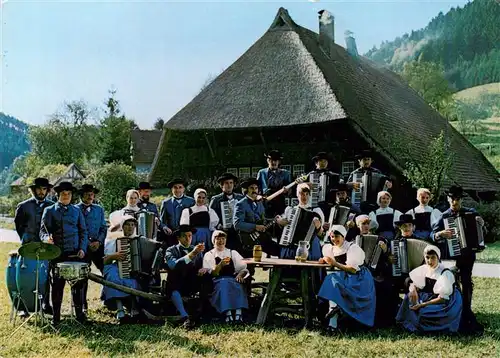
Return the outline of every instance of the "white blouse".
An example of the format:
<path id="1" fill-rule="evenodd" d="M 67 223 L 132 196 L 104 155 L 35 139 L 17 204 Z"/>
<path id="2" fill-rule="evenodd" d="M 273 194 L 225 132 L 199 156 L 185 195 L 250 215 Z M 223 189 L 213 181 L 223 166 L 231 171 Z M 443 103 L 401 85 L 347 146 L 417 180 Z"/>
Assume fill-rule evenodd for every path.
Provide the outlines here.
<path id="1" fill-rule="evenodd" d="M 425 287 L 425 278 L 427 277 L 436 280 L 433 290 L 433 292 L 439 296 L 439 298 L 448 299 L 453 292 L 453 285 L 455 282 L 455 278 L 452 272 L 448 270 L 443 273 L 443 271 L 445 268 L 443 264 L 439 264 L 435 269 L 431 268 L 429 265 L 425 264 L 418 267 L 411 271 L 409 275 L 413 282 L 410 286 L 410 290 L 415 290 L 415 288 L 422 289 Z"/>
<path id="2" fill-rule="evenodd" d="M 315 208 L 311 210 L 320 216 L 321 225 L 323 225 L 325 221 L 325 217 L 323 211 L 318 207 Z M 286 219 L 288 218 L 293 207 L 291 206 L 287 206 L 284 213 L 281 217 L 282 219 Z M 302 208 L 306 208 L 309 206 L 299 205 L 301 204 L 297 205 Z"/>
<path id="3" fill-rule="evenodd" d="M 344 244 L 340 247 L 330 244 L 326 244 L 322 247 L 322 251 L 323 257 L 327 256 L 332 258 L 342 255 L 346 252 L 346 266 L 352 267 L 357 271 L 359 271 L 361 266 L 364 264 L 365 254 L 361 247 L 354 243 L 350 243 L 344 240 Z"/>
<path id="4" fill-rule="evenodd" d="M 216 257 L 223 259 L 226 257 L 231 257 L 233 263 L 235 268 L 235 272 L 239 273 L 244 270 L 247 271 L 247 265 L 243 261 L 243 257 L 235 250 L 231 250 L 226 248 L 222 251 L 220 251 L 215 248 L 205 253 L 203 260 L 203 267 L 210 270 L 214 270 L 216 266 Z"/>
<path id="5" fill-rule="evenodd" d="M 431 227 L 437 222 L 438 222 L 442 214 L 438 209 L 433 208 L 428 205 L 422 206 L 418 205 L 420 206 L 415 207 L 414 209 L 408 210 L 407 215 L 412 215 L 414 219 L 415 218 L 414 213 L 421 213 L 430 212 L 431 216 L 430 221 Z"/>
<path id="6" fill-rule="evenodd" d="M 214 231 L 217 226 L 219 222 L 219 218 L 214 210 L 205 205 L 198 206 L 198 205 L 191 206 L 193 207 L 183 209 L 180 220 L 180 225 L 189 225 L 190 223 L 190 214 L 189 209 L 191 209 L 193 213 L 204 212 L 208 211 L 210 218 L 209 230 Z"/>
<path id="7" fill-rule="evenodd" d="M 376 229 L 380 226 L 379 225 L 376 218 L 377 215 L 390 214 L 394 213 L 393 225 L 396 227 L 395 222 L 400 220 L 399 219 L 402 214 L 399 210 L 396 210 L 390 207 L 382 208 L 379 207 L 378 209 L 369 213 L 370 223 L 370 229 Z"/>

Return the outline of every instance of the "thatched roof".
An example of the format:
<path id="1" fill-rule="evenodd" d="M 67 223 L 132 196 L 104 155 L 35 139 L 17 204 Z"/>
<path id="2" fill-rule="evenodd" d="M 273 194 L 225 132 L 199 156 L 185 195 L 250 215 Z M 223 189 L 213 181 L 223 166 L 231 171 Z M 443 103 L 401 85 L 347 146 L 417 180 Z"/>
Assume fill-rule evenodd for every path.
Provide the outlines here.
<path id="1" fill-rule="evenodd" d="M 132 148 L 132 160 L 134 164 L 149 164 L 153 163 L 162 132 L 163 131 L 157 130 L 132 130 L 131 134 Z"/>
<path id="2" fill-rule="evenodd" d="M 431 138 L 445 131 L 451 140 L 451 150 L 456 153 L 451 179 L 468 190 L 487 191 L 500 191 L 499 173 L 476 148 L 454 129 L 396 74 L 386 69 L 378 68 L 364 58 L 350 56 L 344 48 L 331 42 L 328 49 L 320 47 L 318 34 L 294 23 L 286 10 L 281 8 L 269 30 L 234 63 L 165 124 L 165 128 L 176 130 L 198 130 L 203 129 L 224 130 L 236 128 L 253 128 L 275 126 L 289 126 L 330 121 L 346 117 L 353 128 L 361 135 L 378 151 L 400 170 L 405 166 L 403 157 L 395 150 L 389 134 L 397 137 L 409 147 L 417 161 L 425 155 Z M 159 161 L 162 154 L 162 137 L 154 163 Z"/>

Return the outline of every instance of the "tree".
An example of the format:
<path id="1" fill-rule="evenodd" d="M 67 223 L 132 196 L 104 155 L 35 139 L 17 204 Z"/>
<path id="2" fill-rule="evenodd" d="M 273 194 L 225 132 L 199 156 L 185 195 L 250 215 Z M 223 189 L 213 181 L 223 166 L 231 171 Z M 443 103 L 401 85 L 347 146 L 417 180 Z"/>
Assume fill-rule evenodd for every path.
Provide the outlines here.
<path id="1" fill-rule="evenodd" d="M 99 135 L 100 139 L 100 154 L 99 159 L 104 163 L 110 163 L 116 161 L 120 161 L 126 164 L 131 164 L 131 130 L 137 126 L 134 121 L 126 119 L 125 115 L 121 114 L 119 104 L 115 97 L 116 91 L 109 91 L 110 96 L 106 102 L 105 117 L 100 124 L 100 131 Z"/>
<path id="2" fill-rule="evenodd" d="M 433 63 L 419 60 L 408 63 L 405 64 L 402 75 L 413 89 L 418 92 L 423 99 L 435 109 L 441 112 L 448 104 L 452 99 L 452 91 L 449 86 L 447 81 L 444 77 L 443 70 L 440 65 Z"/>
<path id="3" fill-rule="evenodd" d="M 101 190 L 99 197 L 101 203 L 108 213 L 121 208 L 126 204 L 125 199 L 125 194 L 128 189 L 135 188 L 138 183 L 138 178 L 136 173 L 130 166 L 120 163 L 114 162 L 93 168 L 87 177 L 87 181 L 93 184 Z"/>
<path id="4" fill-rule="evenodd" d="M 413 187 L 418 188 L 428 188 L 431 192 L 433 201 L 438 199 L 441 193 L 445 181 L 452 166 L 454 155 L 449 149 L 449 140 L 442 131 L 437 137 L 432 138 L 424 153 L 419 160 L 415 159 L 414 153 L 403 140 L 397 141 L 394 136 L 390 136 L 386 133 L 386 138 L 390 141 L 391 151 L 396 151 L 402 155 L 405 166 L 403 169 L 403 174 Z"/>
<path id="5" fill-rule="evenodd" d="M 157 119 L 154 124 L 154 129 L 159 130 L 163 130 L 164 124 L 165 124 L 164 120 L 160 117 L 158 118 Z"/>
<path id="6" fill-rule="evenodd" d="M 32 126 L 29 130 L 28 134 L 32 147 L 32 152 L 42 160 L 45 164 L 63 164 L 68 165 L 74 162 L 80 163 L 86 158 L 90 158 L 94 155 L 97 144 L 96 137 L 97 128 L 89 123 L 96 120 L 95 110 L 88 107 L 87 103 L 81 101 L 65 102 L 61 110 L 53 114 L 46 124 L 39 126 Z"/>

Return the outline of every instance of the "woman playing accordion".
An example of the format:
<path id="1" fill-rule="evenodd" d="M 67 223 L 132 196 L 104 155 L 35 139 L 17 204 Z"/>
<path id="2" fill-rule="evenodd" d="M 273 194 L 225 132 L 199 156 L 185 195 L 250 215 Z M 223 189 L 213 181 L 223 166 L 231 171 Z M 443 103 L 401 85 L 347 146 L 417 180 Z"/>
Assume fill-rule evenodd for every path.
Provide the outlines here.
<path id="1" fill-rule="evenodd" d="M 313 220 L 315 231 L 311 239 L 308 260 L 318 260 L 321 256 L 321 242 L 320 237 L 323 233 L 324 214 L 320 208 L 315 208 L 311 210 L 308 206 L 311 190 L 307 183 L 302 183 L 297 186 L 297 196 L 299 200 L 298 207 L 316 214 Z M 296 255 L 297 245 L 294 243 L 290 243 L 289 245 L 281 248 L 280 258 L 285 259 L 294 259 Z M 288 206 L 282 216 L 278 216 L 277 219 L 278 224 L 283 227 L 290 224 L 289 219 L 293 207 Z M 300 225 L 311 225 L 311 221 L 307 223 L 300 223 Z"/>

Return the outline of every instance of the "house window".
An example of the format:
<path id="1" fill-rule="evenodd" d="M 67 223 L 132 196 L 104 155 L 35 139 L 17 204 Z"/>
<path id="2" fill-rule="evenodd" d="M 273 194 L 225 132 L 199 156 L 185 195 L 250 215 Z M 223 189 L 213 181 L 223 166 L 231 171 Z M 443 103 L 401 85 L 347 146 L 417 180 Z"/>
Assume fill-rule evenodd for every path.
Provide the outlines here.
<path id="1" fill-rule="evenodd" d="M 249 178 L 251 174 L 251 168 L 249 167 L 242 167 L 244 168 L 239 168 L 239 177 L 240 179 Z"/>
<path id="2" fill-rule="evenodd" d="M 302 174 L 304 174 L 305 170 L 305 165 L 301 164 L 296 164 L 298 165 L 293 165 L 293 176 L 298 176 Z"/>
<path id="3" fill-rule="evenodd" d="M 291 165 L 281 165 L 280 168 L 286 170 L 291 171 Z"/>
<path id="4" fill-rule="evenodd" d="M 351 172 L 355 170 L 356 169 L 354 161 L 345 161 L 347 162 L 342 162 L 342 173 L 341 173 L 346 181 Z"/>
<path id="5" fill-rule="evenodd" d="M 236 168 L 227 168 L 226 172 L 227 170 L 227 172 L 232 174 L 236 176 L 238 176 L 238 169 Z"/>
<path id="6" fill-rule="evenodd" d="M 252 176 L 253 178 L 257 178 L 258 173 L 260 169 L 259 167 L 252 167 Z"/>

